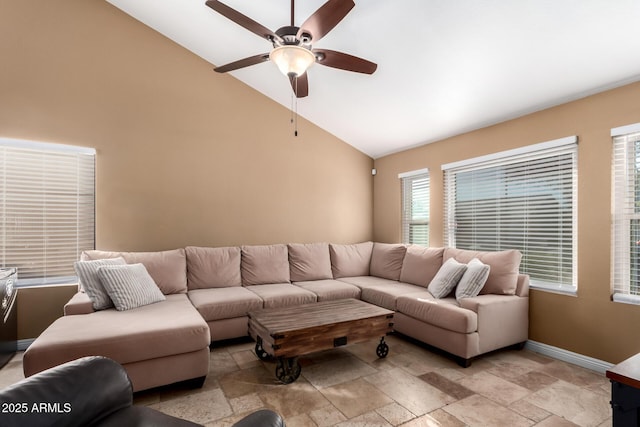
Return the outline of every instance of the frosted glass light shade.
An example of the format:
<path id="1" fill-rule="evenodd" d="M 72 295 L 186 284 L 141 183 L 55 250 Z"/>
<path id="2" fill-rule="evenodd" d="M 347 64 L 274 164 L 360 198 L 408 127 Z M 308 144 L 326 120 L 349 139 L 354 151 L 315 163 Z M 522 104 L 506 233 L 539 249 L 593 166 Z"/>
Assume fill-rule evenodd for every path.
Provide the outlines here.
<path id="1" fill-rule="evenodd" d="M 274 48 L 269 55 L 271 61 L 275 63 L 283 74 L 290 76 L 292 75 L 296 77 L 304 74 L 309 67 L 315 62 L 315 55 L 309 50 L 300 46 L 290 45 L 285 45 Z"/>

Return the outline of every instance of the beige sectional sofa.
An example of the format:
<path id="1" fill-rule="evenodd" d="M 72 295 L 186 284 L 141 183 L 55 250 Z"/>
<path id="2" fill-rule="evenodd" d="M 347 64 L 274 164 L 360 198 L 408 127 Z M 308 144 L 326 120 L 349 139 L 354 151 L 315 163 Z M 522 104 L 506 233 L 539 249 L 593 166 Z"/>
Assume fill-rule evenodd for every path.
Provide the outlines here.
<path id="1" fill-rule="evenodd" d="M 394 331 L 452 353 L 464 367 L 476 356 L 500 348 L 525 342 L 528 336 L 528 276 L 519 274 L 520 253 L 516 251 L 485 253 L 446 248 L 424 248 L 419 246 L 365 242 L 351 245 L 321 243 L 208 248 L 196 247 L 149 253 L 90 251 L 83 253 L 82 260 L 90 260 L 121 257 L 128 263 L 142 263 L 167 300 L 125 311 L 110 309 L 95 311 L 88 296 L 80 290 L 65 307 L 65 316 L 57 320 L 37 338 L 24 354 L 24 371 L 27 376 L 82 356 L 103 355 L 120 362 L 130 375 L 135 391 L 186 380 L 203 381 L 209 369 L 209 346 L 210 342 L 248 336 L 248 312 L 263 307 L 281 307 L 347 298 L 360 299 L 395 311 Z M 454 294 L 435 299 L 427 288 L 442 266 L 450 257 L 465 264 L 475 257 L 490 266 L 489 275 L 478 296 L 457 300 Z"/>

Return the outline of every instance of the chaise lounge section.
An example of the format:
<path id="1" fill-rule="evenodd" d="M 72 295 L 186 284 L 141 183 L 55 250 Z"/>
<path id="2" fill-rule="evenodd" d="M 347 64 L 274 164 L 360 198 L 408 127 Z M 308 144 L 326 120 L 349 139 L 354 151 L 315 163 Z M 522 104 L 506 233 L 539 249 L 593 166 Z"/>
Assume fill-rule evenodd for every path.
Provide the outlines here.
<path id="1" fill-rule="evenodd" d="M 95 311 L 89 298 L 81 289 L 65 307 L 65 316 L 57 320 L 35 340 L 24 355 L 24 368 L 26 376 L 83 356 L 101 355 L 114 359 L 123 365 L 131 377 L 135 391 L 186 380 L 203 380 L 208 371 L 210 342 L 248 336 L 248 312 L 261 308 L 274 308 L 348 298 L 355 298 L 395 311 L 394 331 L 446 351 L 457 357 L 461 365 L 468 366 L 472 358 L 496 349 L 525 342 L 528 336 L 528 276 L 519 274 L 520 253 L 516 251 L 478 252 L 447 248 L 425 248 L 421 246 L 365 242 L 351 245 L 321 243 L 208 248 L 193 246 L 172 251 L 141 253 L 90 251 L 83 254 L 82 260 L 111 259 L 121 257 L 128 263 L 142 263 L 167 300 L 124 311 L 112 308 Z M 441 272 L 454 263 L 462 275 L 473 259 L 484 265 L 485 277 L 477 296 L 457 298 L 454 287 L 436 299 L 432 285 L 444 277 Z"/>
<path id="2" fill-rule="evenodd" d="M 79 291 L 65 307 L 65 315 L 52 323 L 29 347 L 24 355 L 23 369 L 26 377 L 47 369 L 84 356 L 104 356 L 115 360 L 125 368 L 136 391 L 187 380 L 202 384 L 209 370 L 209 352 L 210 336 L 207 324 L 194 308 L 186 293 L 186 258 L 184 248 L 171 251 L 144 253 L 125 253 L 90 251 L 83 253 L 82 260 L 89 260 L 122 257 L 129 263 L 142 262 L 153 279 L 165 296 L 166 300 L 125 311 L 118 311 L 114 308 L 94 311 L 91 301 L 85 292 Z"/>

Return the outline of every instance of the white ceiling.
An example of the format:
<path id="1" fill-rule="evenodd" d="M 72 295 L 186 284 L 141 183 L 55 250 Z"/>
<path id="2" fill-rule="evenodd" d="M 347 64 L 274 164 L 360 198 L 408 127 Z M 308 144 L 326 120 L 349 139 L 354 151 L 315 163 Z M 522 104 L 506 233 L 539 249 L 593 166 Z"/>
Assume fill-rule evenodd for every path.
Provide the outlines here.
<path id="1" fill-rule="evenodd" d="M 363 152 L 374 158 L 462 133 L 628 83 L 640 80 L 640 0 L 362 0 L 332 31 L 313 47 L 342 51 L 378 63 L 376 74 L 366 75 L 315 65 L 308 71 L 309 96 L 298 101 L 299 114 Z M 106 0 L 112 4 L 213 64 L 220 65 L 271 50 L 268 42 L 218 14 L 205 5 L 205 0 Z M 270 61 L 233 72 L 235 77 L 286 107 L 291 107 L 291 89 L 287 78 Z M 222 0 L 226 4 L 274 31 L 290 22 L 290 0 Z M 326 0 L 300 0 L 296 4 L 295 22 L 298 26 Z M 222 77 L 212 71 L 211 79 Z"/>

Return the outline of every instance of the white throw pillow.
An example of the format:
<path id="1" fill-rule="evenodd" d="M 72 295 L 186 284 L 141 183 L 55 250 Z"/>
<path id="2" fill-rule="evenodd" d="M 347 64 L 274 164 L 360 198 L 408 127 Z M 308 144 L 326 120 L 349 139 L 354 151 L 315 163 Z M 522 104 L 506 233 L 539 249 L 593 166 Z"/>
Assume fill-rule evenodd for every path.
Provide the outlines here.
<path id="1" fill-rule="evenodd" d="M 473 258 L 467 265 L 467 269 L 457 285 L 456 292 L 456 299 L 474 297 L 478 295 L 488 278 L 490 270 L 490 266 L 481 262 L 478 258 Z"/>
<path id="2" fill-rule="evenodd" d="M 74 263 L 74 268 L 78 277 L 80 289 L 84 291 L 88 295 L 92 302 L 94 310 L 100 310 L 113 307 L 113 303 L 101 283 L 97 272 L 100 267 L 112 265 L 125 265 L 126 261 L 121 257 L 116 258 L 85 261 L 78 261 Z"/>
<path id="3" fill-rule="evenodd" d="M 445 297 L 451 293 L 467 269 L 467 265 L 460 263 L 453 258 L 450 258 L 442 265 L 428 286 L 428 291 L 436 298 L 441 298 Z"/>
<path id="4" fill-rule="evenodd" d="M 109 295 L 115 306 L 118 311 L 122 311 L 131 309 L 158 302 L 165 300 L 165 297 L 147 271 L 142 263 L 117 266 L 103 266 L 98 269 L 98 275 L 102 284 Z"/>

